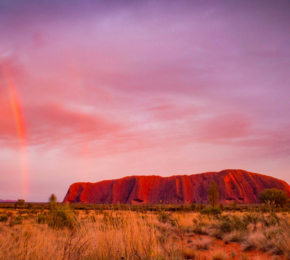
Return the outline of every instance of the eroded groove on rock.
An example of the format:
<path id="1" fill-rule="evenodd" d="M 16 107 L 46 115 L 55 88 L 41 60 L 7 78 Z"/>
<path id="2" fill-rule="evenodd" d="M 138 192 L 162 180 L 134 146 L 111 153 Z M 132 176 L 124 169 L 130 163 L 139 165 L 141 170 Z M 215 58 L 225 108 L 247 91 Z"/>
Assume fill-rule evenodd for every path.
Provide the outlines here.
<path id="1" fill-rule="evenodd" d="M 75 203 L 91 203 L 114 204 L 118 203 L 125 204 L 154 204 L 161 203 L 170 204 L 207 203 L 207 190 L 211 181 L 215 181 L 218 184 L 220 193 L 220 202 L 225 203 L 237 202 L 238 203 L 259 203 L 258 194 L 265 189 L 274 188 L 285 190 L 290 197 L 290 186 L 285 182 L 272 177 L 267 176 L 242 170 L 225 170 L 220 172 L 211 172 L 199 174 L 166 177 L 154 176 L 132 176 L 114 180 L 108 180 L 95 183 L 75 183 L 71 185 L 64 199 L 64 202 Z"/>

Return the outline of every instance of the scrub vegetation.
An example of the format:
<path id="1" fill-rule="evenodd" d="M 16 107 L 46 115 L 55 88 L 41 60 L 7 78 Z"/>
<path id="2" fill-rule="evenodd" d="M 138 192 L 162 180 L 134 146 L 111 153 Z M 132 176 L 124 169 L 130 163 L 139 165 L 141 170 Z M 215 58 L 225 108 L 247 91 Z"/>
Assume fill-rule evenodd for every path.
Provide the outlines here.
<path id="1" fill-rule="evenodd" d="M 248 259 L 290 259 L 290 217 L 288 204 L 276 205 L 272 202 L 261 205 L 221 205 L 213 207 L 201 205 L 73 205 L 56 203 L 56 198 L 53 194 L 47 204 L 18 204 L 16 210 L 13 205 L 1 204 L 0 215 L 0 260 L 24 259 L 38 259 L 75 260 L 79 259 L 92 260 L 126 259 L 163 260 L 172 259 L 176 260 L 191 259 L 235 259 L 239 260 Z"/>

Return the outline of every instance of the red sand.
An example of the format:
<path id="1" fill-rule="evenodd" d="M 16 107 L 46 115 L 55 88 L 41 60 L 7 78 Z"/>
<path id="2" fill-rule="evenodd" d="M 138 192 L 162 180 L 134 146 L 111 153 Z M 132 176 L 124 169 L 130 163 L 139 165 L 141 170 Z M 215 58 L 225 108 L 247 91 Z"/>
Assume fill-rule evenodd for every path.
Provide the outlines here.
<path id="1" fill-rule="evenodd" d="M 212 251 L 220 249 L 221 250 L 225 252 L 229 257 L 229 259 L 238 260 L 242 260 L 241 256 L 243 255 L 247 255 L 248 256 L 248 260 L 254 260 L 259 256 L 264 260 L 272 260 L 272 255 L 266 253 L 259 250 L 253 250 L 245 252 L 242 251 L 240 244 L 236 243 L 231 243 L 227 244 L 223 241 L 215 238 L 214 243 L 208 251 L 204 251 L 200 250 L 199 252 L 200 258 L 201 256 L 200 260 L 209 260 L 211 255 Z M 208 236 L 202 235 L 196 235 L 192 237 L 191 238 L 191 239 L 196 240 L 200 237 L 204 238 L 208 238 Z M 235 258 L 231 258 L 231 254 L 233 250 L 236 254 Z M 279 256 L 279 260 L 286 260 L 286 258 Z"/>

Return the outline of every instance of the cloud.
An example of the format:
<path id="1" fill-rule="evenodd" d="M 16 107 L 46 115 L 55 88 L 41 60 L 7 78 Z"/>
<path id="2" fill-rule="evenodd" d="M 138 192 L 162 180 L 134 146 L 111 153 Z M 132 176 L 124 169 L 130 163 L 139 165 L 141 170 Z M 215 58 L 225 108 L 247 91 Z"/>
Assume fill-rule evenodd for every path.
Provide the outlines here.
<path id="1" fill-rule="evenodd" d="M 187 169 L 184 165 L 196 164 L 191 170 L 207 171 L 209 166 L 213 169 L 230 162 L 240 168 L 240 161 L 245 169 L 257 161 L 257 170 L 265 168 L 262 159 L 267 158 L 276 163 L 289 157 L 289 80 L 288 71 L 290 58 L 289 45 L 289 4 L 284 1 L 257 1 L 224 2 L 220 1 L 118 1 L 86 1 L 51 1 L 47 2 L 31 1 L 1 1 L 0 7 L 0 63 L 7 69 L 14 83 L 25 124 L 28 150 L 36 151 L 30 157 L 36 173 L 45 165 L 45 177 L 37 177 L 47 181 L 49 172 L 55 172 L 53 177 L 63 176 L 63 182 L 71 183 L 71 176 L 77 176 L 85 156 L 92 160 L 89 172 L 98 174 L 109 167 L 108 176 L 118 170 L 125 174 L 129 164 L 137 165 L 135 171 L 144 172 L 151 159 L 165 175 L 171 161 L 175 162 L 177 168 Z M 0 136 L 1 148 L 14 150 L 16 155 L 11 155 L 11 163 L 17 156 L 18 136 L 5 75 L 0 68 Z M 49 167 L 50 161 L 61 164 L 63 157 L 67 157 L 61 169 Z M 77 161 L 80 167 L 71 167 L 70 161 Z M 111 167 L 121 157 L 117 168 Z M 3 155 L 0 162 L 10 161 Z M 45 157 L 40 164 L 39 157 Z M 102 163 L 95 162 L 102 157 Z M 48 156 L 55 153 L 57 158 Z M 8 173 L 16 170 L 12 167 Z M 157 158 L 162 158 L 160 165 Z"/>
<path id="2" fill-rule="evenodd" d="M 197 139 L 202 142 L 217 143 L 229 142 L 236 139 L 244 138 L 252 134 L 251 127 L 253 127 L 252 120 L 246 116 L 242 114 L 234 113 L 229 113 L 225 114 L 219 115 L 214 115 L 210 118 L 205 119 L 200 124 L 200 128 Z"/>
<path id="3" fill-rule="evenodd" d="M 91 141 L 99 139 L 118 131 L 122 128 L 122 124 L 117 122 L 111 122 L 109 119 L 95 113 L 91 113 L 75 109 L 75 110 L 59 104 L 44 104 L 41 106 L 25 108 L 24 112 L 26 129 L 28 141 L 28 145 L 40 145 L 45 144 L 51 146 L 54 144 L 60 145 L 66 142 L 73 143 L 78 141 L 81 135 Z M 13 117 L 9 117 L 6 121 L 1 120 L 2 137 L 10 135 L 8 139 L 13 140 L 17 139 L 17 135 L 11 129 L 14 125 Z M 9 126 L 5 131 L 5 125 Z"/>

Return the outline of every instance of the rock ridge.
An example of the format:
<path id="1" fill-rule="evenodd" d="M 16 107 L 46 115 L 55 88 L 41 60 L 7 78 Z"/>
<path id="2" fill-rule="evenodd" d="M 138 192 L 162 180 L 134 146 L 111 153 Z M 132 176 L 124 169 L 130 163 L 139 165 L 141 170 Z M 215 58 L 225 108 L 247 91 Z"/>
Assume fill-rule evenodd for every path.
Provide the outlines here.
<path id="1" fill-rule="evenodd" d="M 274 188 L 285 190 L 290 197 L 290 186 L 284 181 L 268 176 L 241 170 L 228 169 L 218 172 L 209 172 L 191 175 L 179 175 L 167 177 L 163 177 L 154 175 L 150 176 L 131 176 L 113 180 L 106 180 L 95 183 L 75 183 L 71 185 L 63 201 L 66 203 L 86 203 L 109 204 L 169 204 L 207 203 L 207 190 L 211 181 L 215 181 L 219 187 L 220 197 L 220 203 L 229 203 L 234 202 L 248 204 L 259 202 L 259 193 L 265 189 Z"/>

